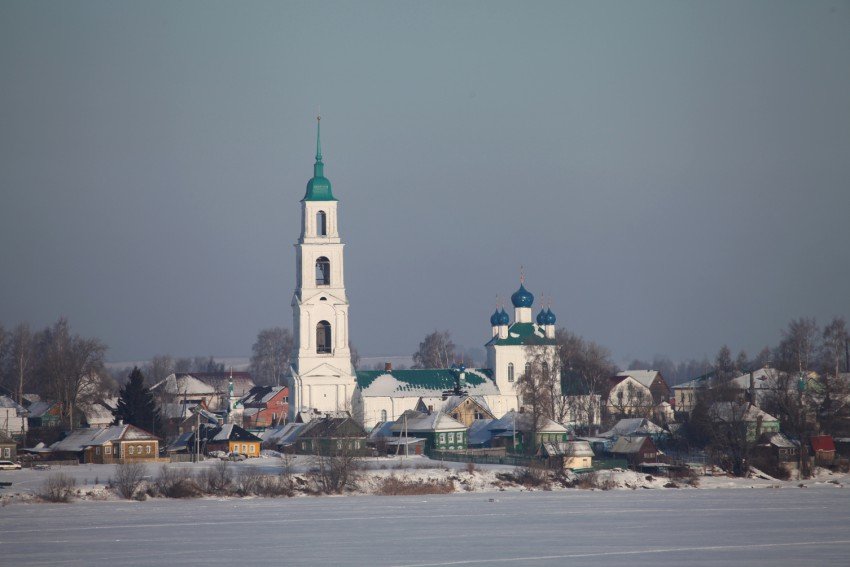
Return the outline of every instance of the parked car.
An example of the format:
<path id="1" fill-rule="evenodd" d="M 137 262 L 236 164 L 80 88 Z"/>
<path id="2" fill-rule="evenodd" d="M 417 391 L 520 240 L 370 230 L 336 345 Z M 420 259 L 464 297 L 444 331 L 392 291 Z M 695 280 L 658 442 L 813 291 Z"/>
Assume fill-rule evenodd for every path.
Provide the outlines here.
<path id="1" fill-rule="evenodd" d="M 21 464 L 7 460 L 0 460 L 0 470 L 16 470 L 21 469 Z"/>

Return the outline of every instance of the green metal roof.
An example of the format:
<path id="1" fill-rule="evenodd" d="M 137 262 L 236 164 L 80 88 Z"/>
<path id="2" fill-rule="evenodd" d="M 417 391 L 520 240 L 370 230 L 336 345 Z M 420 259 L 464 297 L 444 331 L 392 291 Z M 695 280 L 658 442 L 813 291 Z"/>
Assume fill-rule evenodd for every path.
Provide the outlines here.
<path id="1" fill-rule="evenodd" d="M 394 391 L 415 391 L 428 390 L 440 392 L 454 388 L 457 371 L 450 369 L 410 369 L 412 370 L 372 371 L 357 371 L 356 376 L 358 387 L 365 390 L 369 388 L 377 378 L 387 375 L 391 376 L 396 381 L 392 385 Z M 488 369 L 466 369 L 464 378 L 466 387 L 474 390 L 476 386 L 481 386 L 488 383 L 492 384 L 492 371 Z"/>
<path id="2" fill-rule="evenodd" d="M 486 346 L 493 345 L 522 345 L 526 346 L 539 345 L 553 345 L 557 344 L 555 339 L 550 339 L 545 337 L 545 333 L 542 327 L 529 323 L 516 323 L 509 327 L 507 338 L 502 339 L 497 336 L 490 340 Z"/>
<path id="3" fill-rule="evenodd" d="M 303 200 L 308 201 L 336 201 L 332 193 L 332 189 L 330 181 L 324 176 L 323 169 L 324 165 L 322 161 L 320 138 L 320 117 L 317 117 L 317 142 L 316 161 L 314 165 L 314 177 L 308 182 L 305 196 Z"/>

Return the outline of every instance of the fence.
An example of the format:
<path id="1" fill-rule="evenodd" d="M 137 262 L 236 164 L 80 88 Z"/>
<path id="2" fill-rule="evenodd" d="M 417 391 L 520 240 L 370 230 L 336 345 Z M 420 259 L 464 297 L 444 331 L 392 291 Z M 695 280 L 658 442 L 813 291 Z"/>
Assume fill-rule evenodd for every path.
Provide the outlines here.
<path id="1" fill-rule="evenodd" d="M 545 462 L 530 456 L 514 455 L 497 455 L 490 453 L 485 453 L 465 451 L 443 451 L 433 450 L 428 453 L 429 458 L 436 460 L 456 462 L 470 462 L 478 464 L 492 464 L 516 466 L 522 466 L 527 467 L 533 462 L 538 463 Z"/>
<path id="2" fill-rule="evenodd" d="M 77 466 L 81 463 L 76 459 L 71 459 L 69 460 L 22 460 L 21 462 L 22 468 L 29 468 L 47 466 Z"/>

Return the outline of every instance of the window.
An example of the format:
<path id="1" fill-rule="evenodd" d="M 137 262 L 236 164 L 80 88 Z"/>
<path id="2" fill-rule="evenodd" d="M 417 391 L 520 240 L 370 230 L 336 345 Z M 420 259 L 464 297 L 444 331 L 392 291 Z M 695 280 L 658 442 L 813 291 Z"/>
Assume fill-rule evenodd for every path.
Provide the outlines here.
<path id="1" fill-rule="evenodd" d="M 11 458 L 11 451 L 9 447 L 5 447 L 3 452 L 4 458 Z"/>
<path id="2" fill-rule="evenodd" d="M 282 401 L 282 403 L 288 403 L 289 399 L 288 401 L 288 396 L 285 396 Z"/>
<path id="3" fill-rule="evenodd" d="M 316 277 L 316 286 L 325 286 L 330 285 L 330 263 L 327 257 L 319 257 L 316 261 L 315 265 Z"/>
<path id="4" fill-rule="evenodd" d="M 448 442 L 450 443 L 454 443 L 455 439 L 455 435 L 454 432 L 449 432 L 448 435 Z"/>
<path id="5" fill-rule="evenodd" d="M 387 411 L 385 410 L 381 410 L 381 420 L 382 422 L 386 422 L 387 420 Z"/>
<path id="6" fill-rule="evenodd" d="M 110 455 L 112 451 L 112 450 L 111 446 L 106 446 L 105 449 L 105 454 Z"/>
<path id="7" fill-rule="evenodd" d="M 318 211 L 316 215 L 316 219 L 317 235 L 322 236 L 327 236 L 327 219 L 325 211 Z"/>
<path id="8" fill-rule="evenodd" d="M 149 454 L 151 453 L 151 447 L 152 446 L 148 445 L 146 447 L 146 453 Z"/>
<path id="9" fill-rule="evenodd" d="M 531 368 L 531 363 L 529 362 L 528 361 L 525 365 L 525 375 L 528 376 L 530 372 Z"/>
<path id="10" fill-rule="evenodd" d="M 143 446 L 139 445 L 137 447 L 137 453 L 140 455 L 142 455 L 142 447 Z"/>
<path id="11" fill-rule="evenodd" d="M 514 376 L 514 364 L 509 362 L 508 367 L 508 382 L 514 382 L 515 377 Z"/>
<path id="12" fill-rule="evenodd" d="M 248 446 L 248 452 L 252 454 L 255 452 L 255 445 L 252 444 Z"/>
<path id="13" fill-rule="evenodd" d="M 320 354 L 328 354 L 332 352 L 331 343 L 331 325 L 326 321 L 320 321 L 316 327 L 316 352 Z"/>
<path id="14" fill-rule="evenodd" d="M 457 441 L 458 443 L 462 443 L 463 441 L 463 432 L 458 432 L 457 435 Z"/>
<path id="15" fill-rule="evenodd" d="M 129 454 L 132 455 L 134 454 L 134 448 L 135 447 L 131 446 L 129 448 Z"/>
<path id="16" fill-rule="evenodd" d="M 440 433 L 438 438 L 439 440 L 439 444 L 445 444 L 446 439 L 445 438 L 445 433 Z"/>
<path id="17" fill-rule="evenodd" d="M 101 451 L 101 449 L 98 445 L 98 447 L 95 447 L 95 453 L 96 455 L 100 455 Z"/>

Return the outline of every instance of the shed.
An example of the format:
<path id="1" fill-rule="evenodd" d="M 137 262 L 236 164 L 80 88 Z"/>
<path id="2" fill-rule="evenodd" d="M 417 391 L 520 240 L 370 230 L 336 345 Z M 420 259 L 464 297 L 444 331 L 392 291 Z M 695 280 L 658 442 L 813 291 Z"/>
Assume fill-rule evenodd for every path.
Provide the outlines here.
<path id="1" fill-rule="evenodd" d="M 810 443 L 816 464 L 824 466 L 830 466 L 835 462 L 836 447 L 832 437 L 828 435 L 810 436 Z"/>
<path id="2" fill-rule="evenodd" d="M 628 461 L 630 465 L 634 466 L 644 462 L 653 462 L 657 460 L 659 453 L 651 437 L 641 437 L 620 437 L 611 449 L 611 454 L 617 457 L 624 458 Z"/>
<path id="3" fill-rule="evenodd" d="M 17 459 L 17 443 L 11 438 L 6 435 L 2 432 L 0 432 L 0 459 L 13 461 Z"/>

